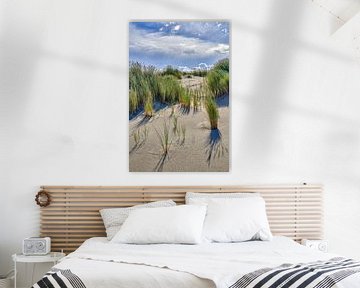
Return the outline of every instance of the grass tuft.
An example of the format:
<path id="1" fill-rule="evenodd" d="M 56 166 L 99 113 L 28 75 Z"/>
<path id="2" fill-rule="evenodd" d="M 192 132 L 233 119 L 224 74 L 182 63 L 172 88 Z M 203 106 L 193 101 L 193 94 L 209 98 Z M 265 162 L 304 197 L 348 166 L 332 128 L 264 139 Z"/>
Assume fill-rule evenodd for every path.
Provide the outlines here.
<path id="1" fill-rule="evenodd" d="M 228 74 L 229 72 L 229 59 L 227 58 L 220 60 L 216 63 L 212 69 L 215 70 L 222 70 L 227 72 Z"/>
<path id="2" fill-rule="evenodd" d="M 149 94 L 144 106 L 144 111 L 145 117 L 149 117 L 148 118 L 152 117 L 154 113 L 152 97 L 151 98 L 151 94 Z"/>
<path id="3" fill-rule="evenodd" d="M 206 79 L 209 90 L 216 96 L 220 96 L 224 94 L 229 93 L 229 74 L 226 72 L 222 70 L 211 70 L 208 74 Z"/>
<path id="4" fill-rule="evenodd" d="M 207 75 L 206 78 L 207 85 L 210 91 L 216 96 L 220 96 L 229 93 L 229 59 L 227 58 L 217 62 Z"/>
<path id="5" fill-rule="evenodd" d="M 138 101 L 137 94 L 135 90 L 131 89 L 130 91 L 129 98 L 129 112 L 132 113 L 137 110 L 138 106 Z"/>
<path id="6" fill-rule="evenodd" d="M 194 110 L 195 112 L 200 110 L 201 106 L 202 98 L 203 87 L 200 87 L 200 89 L 195 90 L 193 93 L 192 101 Z"/>
<path id="7" fill-rule="evenodd" d="M 182 95 L 184 90 L 181 86 L 179 82 L 174 76 L 168 75 L 166 76 L 160 77 L 159 80 L 160 94 L 161 102 L 166 103 L 170 103 L 172 104 L 178 102 Z"/>
<path id="8" fill-rule="evenodd" d="M 137 150 L 144 145 L 148 137 L 148 129 L 146 126 L 143 128 L 139 128 L 135 131 L 132 134 L 134 142 L 134 145 L 130 151 L 130 153 L 132 153 Z"/>
<path id="9" fill-rule="evenodd" d="M 180 101 L 181 105 L 184 110 L 189 111 L 191 107 L 192 94 L 191 90 L 187 89 L 186 91 L 184 88 L 183 94 L 181 96 Z"/>
<path id="10" fill-rule="evenodd" d="M 179 70 L 175 68 L 170 65 L 166 67 L 161 74 L 161 75 L 165 76 L 163 75 L 171 75 L 177 78 L 177 79 L 181 79 L 182 77 L 182 72 Z"/>
<path id="11" fill-rule="evenodd" d="M 219 114 L 217 105 L 213 97 L 208 97 L 206 101 L 206 109 L 208 116 L 210 124 L 211 130 L 218 129 L 218 124 Z"/>
<path id="12" fill-rule="evenodd" d="M 169 126 L 164 120 L 163 128 L 160 133 L 159 131 L 155 129 L 159 139 L 162 153 L 162 157 L 166 158 L 168 156 L 172 142 L 171 131 Z"/>
<path id="13" fill-rule="evenodd" d="M 156 99 L 148 99 L 150 94 L 151 97 L 156 97 L 160 94 L 159 79 L 158 81 L 159 76 L 157 72 L 155 67 L 151 66 L 144 66 L 137 62 L 131 62 L 129 69 L 129 82 L 130 94 L 129 92 L 130 104 L 129 109 L 131 113 L 131 109 L 134 111 L 139 108 L 144 106 L 148 102 L 152 102 Z M 136 96 L 136 101 L 135 98 L 135 94 Z"/>

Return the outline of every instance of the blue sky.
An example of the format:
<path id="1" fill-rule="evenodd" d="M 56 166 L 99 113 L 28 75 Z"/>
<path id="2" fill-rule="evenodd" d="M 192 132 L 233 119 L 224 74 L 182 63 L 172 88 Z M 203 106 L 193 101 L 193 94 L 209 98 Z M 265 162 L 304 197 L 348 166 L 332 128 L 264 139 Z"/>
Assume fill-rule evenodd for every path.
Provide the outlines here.
<path id="1" fill-rule="evenodd" d="M 209 21 L 179 21 L 175 22 L 129 22 L 129 60 L 140 62 L 146 65 L 153 65 L 160 68 L 170 65 L 177 67 L 183 70 L 191 70 L 197 67 L 204 67 L 213 65 L 218 60 L 229 57 L 229 22 Z"/>

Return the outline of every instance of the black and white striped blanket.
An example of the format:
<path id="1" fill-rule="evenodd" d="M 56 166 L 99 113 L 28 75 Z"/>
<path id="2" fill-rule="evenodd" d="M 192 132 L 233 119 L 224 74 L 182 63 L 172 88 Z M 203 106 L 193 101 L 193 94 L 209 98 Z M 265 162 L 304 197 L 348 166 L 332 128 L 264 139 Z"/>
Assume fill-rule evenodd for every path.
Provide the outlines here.
<path id="1" fill-rule="evenodd" d="M 52 270 L 47 273 L 44 277 L 31 287 L 34 288 L 86 288 L 86 287 L 82 281 L 78 276 L 74 274 L 68 269 L 64 270 L 58 269 L 53 268 Z"/>
<path id="2" fill-rule="evenodd" d="M 334 258 L 327 261 L 320 261 L 302 264 L 285 264 L 275 268 L 268 268 L 257 270 L 242 277 L 228 288 L 312 288 L 330 288 L 335 286 L 339 282 L 349 276 L 360 272 L 360 262 L 351 259 L 339 258 Z"/>
<path id="3" fill-rule="evenodd" d="M 298 264 L 284 264 L 275 268 L 264 268 L 250 273 L 243 276 L 228 288 L 327 288 L 336 287 L 337 283 L 349 276 L 360 272 L 360 262 L 351 259 L 339 258 L 334 258 L 327 261 L 319 261 L 310 263 Z M 68 269 L 64 270 L 54 268 L 45 275 L 42 279 L 32 286 L 32 288 L 86 288 L 82 280 Z"/>

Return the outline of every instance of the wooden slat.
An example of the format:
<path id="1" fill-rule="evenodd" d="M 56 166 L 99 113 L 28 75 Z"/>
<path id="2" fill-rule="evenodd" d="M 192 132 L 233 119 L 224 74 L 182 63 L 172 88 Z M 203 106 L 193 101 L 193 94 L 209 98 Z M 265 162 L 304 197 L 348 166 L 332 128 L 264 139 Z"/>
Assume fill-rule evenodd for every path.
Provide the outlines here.
<path id="1" fill-rule="evenodd" d="M 214 186 L 44 186 L 40 187 L 51 195 L 51 204 L 47 207 L 41 208 L 41 221 L 40 226 L 41 236 L 52 236 L 52 249 L 59 252 L 62 248 L 66 253 L 72 252 L 88 238 L 93 237 L 106 236 L 99 210 L 103 208 L 128 207 L 153 201 L 172 199 L 179 204 L 184 204 L 186 192 L 219 193 L 259 192 L 266 201 L 269 223 L 274 235 L 284 235 L 298 241 L 304 238 L 320 239 L 322 235 L 323 214 L 322 209 L 322 186 L 314 184 L 296 185 L 274 185 Z"/>

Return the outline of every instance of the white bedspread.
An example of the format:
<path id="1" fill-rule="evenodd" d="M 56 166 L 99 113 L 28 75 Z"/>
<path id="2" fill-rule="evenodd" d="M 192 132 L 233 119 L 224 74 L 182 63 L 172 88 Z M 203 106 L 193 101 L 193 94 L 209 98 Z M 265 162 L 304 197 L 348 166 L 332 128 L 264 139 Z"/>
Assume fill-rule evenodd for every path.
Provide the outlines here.
<path id="1" fill-rule="evenodd" d="M 214 282 L 217 288 L 227 288 L 243 275 L 265 267 L 275 267 L 285 263 L 303 263 L 329 259 L 338 256 L 312 250 L 284 237 L 274 237 L 273 241 L 267 242 L 255 241 L 240 243 L 209 243 L 198 245 L 142 245 L 114 244 L 110 243 L 104 238 L 93 238 L 88 240 L 76 251 L 67 256 L 56 267 L 62 269 L 69 269 L 82 279 L 87 288 L 98 287 L 149 287 L 156 288 L 171 287 L 175 288 L 186 287 L 202 288 L 207 287 L 214 287 Z M 360 288 L 360 274 L 355 274 L 338 283 L 336 287 Z"/>

